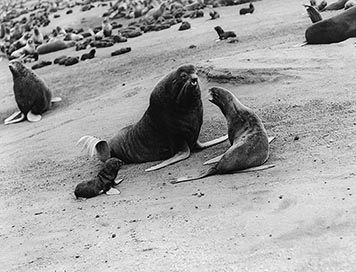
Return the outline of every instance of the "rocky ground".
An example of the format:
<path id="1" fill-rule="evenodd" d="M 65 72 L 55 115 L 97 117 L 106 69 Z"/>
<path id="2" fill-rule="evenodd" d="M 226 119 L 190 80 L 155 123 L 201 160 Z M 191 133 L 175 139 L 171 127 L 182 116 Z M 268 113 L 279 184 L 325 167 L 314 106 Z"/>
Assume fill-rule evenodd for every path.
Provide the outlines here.
<path id="1" fill-rule="evenodd" d="M 311 23 L 300 1 L 263 0 L 255 3 L 255 14 L 247 16 L 239 16 L 239 6 L 217 8 L 222 18 L 212 21 L 208 19 L 209 9 L 205 9 L 205 17 L 191 20 L 192 29 L 178 33 L 179 24 L 161 32 L 148 33 L 112 48 L 98 49 L 96 58 L 70 67 L 52 65 L 35 71 L 45 79 L 55 96 L 62 96 L 63 102 L 44 115 L 39 123 L 24 122 L 8 126 L 0 125 L 0 241 L 0 270 L 9 271 L 353 271 L 356 266 L 355 247 L 356 202 L 355 167 L 356 136 L 355 50 L 353 38 L 339 44 L 295 47 L 304 41 L 304 31 Z M 102 165 L 94 158 L 88 158 L 75 143 L 82 135 L 95 135 L 108 140 L 119 129 L 138 120 L 147 106 L 151 90 L 161 77 L 185 62 L 199 66 L 205 113 L 200 140 L 208 140 L 226 134 L 225 120 L 218 108 L 207 100 L 207 87 L 217 85 L 230 89 L 243 103 L 256 111 L 263 121 L 270 136 L 275 136 L 269 161 L 277 167 L 264 171 L 211 177 L 193 182 L 176 185 L 169 184 L 172 178 L 195 173 L 207 168 L 201 163 L 227 150 L 228 142 L 194 154 L 189 159 L 158 171 L 147 173 L 143 171 L 156 162 L 134 165 L 125 165 L 118 174 L 125 179 L 119 186 L 121 194 L 116 196 L 100 196 L 84 201 L 75 200 L 72 193 L 77 183 L 94 177 Z M 12 78 L 5 59 L 0 64 L 0 116 L 1 122 L 16 109 L 12 88 Z M 240 39 L 239 43 L 216 42 L 217 35 L 213 29 L 217 25 L 236 32 Z M 57 53 L 41 56 L 41 60 L 51 60 L 60 55 L 81 55 L 71 48 Z M 111 58 L 109 53 L 123 46 L 133 47 L 131 53 Z M 80 16 L 95 17 L 94 9 L 87 13 L 68 15 L 68 25 Z M 327 18 L 339 12 L 322 13 Z"/>

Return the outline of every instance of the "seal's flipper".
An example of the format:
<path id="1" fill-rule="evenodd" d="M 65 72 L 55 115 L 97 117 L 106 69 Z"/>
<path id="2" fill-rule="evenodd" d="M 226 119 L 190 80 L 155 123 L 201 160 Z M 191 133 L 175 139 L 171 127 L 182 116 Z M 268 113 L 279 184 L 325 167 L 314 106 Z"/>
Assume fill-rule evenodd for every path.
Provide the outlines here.
<path id="1" fill-rule="evenodd" d="M 216 168 L 214 165 L 213 167 L 207 170 L 205 170 L 201 171 L 198 175 L 194 176 L 187 176 L 178 178 L 175 180 L 171 181 L 171 184 L 183 183 L 184 182 L 200 179 L 206 177 L 207 177 L 216 173 Z"/>
<path id="2" fill-rule="evenodd" d="M 273 136 L 272 137 L 268 137 L 268 143 L 270 144 L 277 138 Z"/>
<path id="3" fill-rule="evenodd" d="M 210 147 L 218 144 L 223 142 L 228 139 L 228 135 L 224 135 L 224 136 L 218 138 L 204 143 L 199 142 L 199 139 L 196 144 L 197 149 L 202 149 Z"/>
<path id="4" fill-rule="evenodd" d="M 4 120 L 4 123 L 5 125 L 19 122 L 24 120 L 25 119 L 25 115 L 20 111 L 18 111 L 14 113 L 10 116 Z"/>
<path id="5" fill-rule="evenodd" d="M 220 155 L 207 161 L 202 164 L 205 165 L 216 163 L 219 162 L 221 158 L 222 158 L 224 154 L 223 154 L 221 155 Z"/>
<path id="6" fill-rule="evenodd" d="M 54 97 L 51 99 L 51 103 L 55 103 L 63 101 L 62 100 L 62 98 L 60 97 Z"/>
<path id="7" fill-rule="evenodd" d="M 187 143 L 185 143 L 182 150 L 180 151 L 172 157 L 164 161 L 159 164 L 149 168 L 145 170 L 147 172 L 157 170 L 161 168 L 165 167 L 172 164 L 183 160 L 189 157 L 190 155 L 190 151 L 189 147 Z"/>
<path id="8" fill-rule="evenodd" d="M 26 116 L 28 121 L 31 122 L 37 122 L 41 120 L 42 118 L 42 117 L 39 113 L 39 115 L 32 114 L 34 113 L 30 112 L 32 111 L 28 112 L 27 116 Z"/>
<path id="9" fill-rule="evenodd" d="M 250 172 L 259 171 L 275 167 L 274 163 L 269 165 L 262 165 L 254 167 L 248 168 L 249 169 L 240 170 L 233 173 L 241 173 Z"/>
<path id="10" fill-rule="evenodd" d="M 92 136 L 82 136 L 77 143 L 77 145 L 82 144 L 83 144 L 83 150 L 85 149 L 87 150 L 89 155 L 92 157 L 95 155 L 102 161 L 104 162 L 111 157 L 110 150 L 110 148 L 107 142 L 105 141 Z"/>
<path id="11" fill-rule="evenodd" d="M 216 163 L 219 162 L 221 158 L 222 158 L 225 153 L 223 154 L 218 156 L 207 161 L 202 164 L 205 165 Z M 274 137 L 268 137 L 268 140 L 269 144 L 273 142 L 276 138 L 277 137 L 272 136 Z"/>
<path id="12" fill-rule="evenodd" d="M 123 181 L 123 178 L 119 179 L 114 180 L 114 182 L 115 186 L 119 184 Z"/>
<path id="13" fill-rule="evenodd" d="M 110 188 L 107 192 L 106 190 L 105 194 L 110 195 L 117 195 L 121 193 L 118 189 L 111 187 L 113 188 Z"/>

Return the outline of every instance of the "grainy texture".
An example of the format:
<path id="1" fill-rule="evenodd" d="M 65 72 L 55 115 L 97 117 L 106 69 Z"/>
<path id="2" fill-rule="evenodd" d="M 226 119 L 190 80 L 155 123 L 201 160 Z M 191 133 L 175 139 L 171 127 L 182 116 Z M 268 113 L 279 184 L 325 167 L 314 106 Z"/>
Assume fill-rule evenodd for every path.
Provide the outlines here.
<path id="1" fill-rule="evenodd" d="M 311 23 L 301 1 L 287 0 L 264 0 L 254 3 L 256 10 L 252 16 L 239 16 L 236 7 L 217 8 L 221 18 L 212 21 L 205 18 L 189 20 L 193 27 L 188 31 L 178 32 L 179 24 L 166 30 L 144 34 L 127 42 L 133 52 L 113 58 L 109 54 L 122 45 L 99 49 L 95 58 L 69 67 L 53 65 L 37 70 L 53 89 L 54 94 L 65 100 L 38 123 L 25 122 L 7 127 L 0 125 L 0 268 L 6 271 L 278 271 L 353 271 L 356 266 L 355 242 L 356 204 L 355 168 L 356 134 L 355 50 L 352 39 L 339 44 L 293 47 L 303 41 L 305 30 Z M 103 165 L 95 159 L 89 159 L 74 144 L 84 134 L 98 135 L 108 139 L 124 126 L 136 122 L 147 108 L 149 95 L 155 83 L 165 74 L 184 63 L 195 63 L 201 66 L 228 70 L 235 74 L 241 71 L 255 79 L 260 71 L 269 71 L 271 78 L 252 84 L 235 84 L 228 82 L 222 85 L 231 90 L 244 104 L 249 105 L 262 119 L 269 135 L 278 137 L 271 147 L 269 162 L 276 164 L 275 168 L 261 172 L 211 177 L 198 182 L 172 186 L 168 180 L 185 172 L 201 169 L 203 162 L 225 151 L 229 146 L 228 142 L 194 154 L 187 160 L 155 172 L 145 173 L 144 169 L 156 163 L 123 166 L 117 177 L 126 177 L 119 187 L 121 196 L 100 196 L 81 202 L 73 200 L 72 193 L 77 183 L 93 178 Z M 202 77 L 202 95 L 205 108 L 201 139 L 208 140 L 226 133 L 225 119 L 218 108 L 207 101 L 207 87 L 218 84 Z M 12 80 L 6 61 L 0 62 L 1 120 L 11 114 L 16 106 L 12 92 Z M 236 30 L 240 43 L 215 42 L 217 37 L 214 28 L 218 24 Z M 81 55 L 72 48 L 42 56 L 46 61 L 62 55 Z M 79 17 L 75 13 L 52 20 L 54 24 Z M 326 18 L 338 12 L 322 13 Z M 92 17 L 93 9 L 82 14 Z M 191 43 L 198 47 L 189 50 Z"/>

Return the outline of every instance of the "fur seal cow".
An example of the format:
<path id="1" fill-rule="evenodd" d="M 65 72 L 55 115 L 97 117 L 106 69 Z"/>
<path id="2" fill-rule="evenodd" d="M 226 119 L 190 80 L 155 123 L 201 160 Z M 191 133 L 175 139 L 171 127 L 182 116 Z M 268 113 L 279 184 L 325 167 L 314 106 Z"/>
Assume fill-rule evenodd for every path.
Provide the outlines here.
<path id="1" fill-rule="evenodd" d="M 45 44 L 41 44 L 41 45 L 37 47 L 37 50 L 40 55 L 49 53 L 65 49 L 71 47 L 75 45 L 75 43 L 74 41 L 70 41 L 66 42 L 60 39 L 55 39 L 57 40 L 54 40 Z"/>
<path id="2" fill-rule="evenodd" d="M 112 187 L 118 184 L 115 182 L 116 176 L 117 178 L 118 171 L 123 164 L 123 162 L 116 158 L 109 158 L 104 164 L 103 168 L 94 179 L 80 183 L 76 186 L 74 194 L 75 194 L 76 198 L 82 197 L 83 198 L 91 198 L 103 193 L 112 194 L 117 193 L 115 194 L 121 193 L 116 189 Z"/>
<path id="3" fill-rule="evenodd" d="M 353 7 L 339 14 L 328 19 L 325 19 L 315 23 L 309 27 L 307 29 L 305 33 L 306 40 L 306 44 L 327 44 L 340 42 L 352 37 L 356 37 L 356 7 Z"/>
<path id="4" fill-rule="evenodd" d="M 193 65 L 184 65 L 167 75 L 157 83 L 152 92 L 150 97 L 149 106 L 140 120 L 135 124 L 121 129 L 109 142 L 90 136 L 84 136 L 78 141 L 78 145 L 82 143 L 92 157 L 95 153 L 100 160 L 105 161 L 112 156 L 120 159 L 125 163 L 140 163 L 161 160 L 166 160 L 161 163 L 146 170 L 147 171 L 156 170 L 166 166 L 185 159 L 189 157 L 191 150 L 205 148 L 219 143 L 227 139 L 226 135 L 206 143 L 199 143 L 198 138 L 203 120 L 203 110 L 201 98 L 201 93 L 195 68 Z"/>
<path id="5" fill-rule="evenodd" d="M 17 60 L 9 61 L 9 68 L 13 76 L 13 81 L 14 83 L 13 88 L 16 102 L 20 111 L 16 112 L 6 119 L 5 118 L 4 124 L 10 124 L 19 122 L 25 119 L 31 122 L 35 122 L 41 120 L 41 114 L 48 110 L 52 102 L 58 102 L 62 99 L 58 97 L 54 98 L 51 97 L 51 93 L 45 82 L 35 73 L 31 69 L 26 67 L 21 61 Z"/>
<path id="6" fill-rule="evenodd" d="M 261 120 L 252 110 L 241 103 L 231 92 L 226 89 L 218 87 L 213 87 L 208 90 L 211 97 L 209 101 L 215 104 L 219 107 L 226 118 L 228 127 L 228 136 L 231 146 L 224 154 L 206 163 L 212 163 L 217 162 L 216 165 L 196 176 L 191 176 L 183 177 L 171 182 L 174 184 L 198 179 L 217 174 L 224 174 L 245 171 L 252 171 L 261 170 L 273 167 L 275 165 L 268 165 L 262 166 L 267 160 L 269 156 L 269 141 L 266 130 Z"/>

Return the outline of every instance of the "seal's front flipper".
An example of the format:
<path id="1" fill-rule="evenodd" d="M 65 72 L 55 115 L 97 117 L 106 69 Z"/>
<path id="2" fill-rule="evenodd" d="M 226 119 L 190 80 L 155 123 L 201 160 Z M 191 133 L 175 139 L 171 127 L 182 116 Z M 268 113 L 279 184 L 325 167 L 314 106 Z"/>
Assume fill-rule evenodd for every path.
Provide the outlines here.
<path id="1" fill-rule="evenodd" d="M 105 141 L 92 136 L 82 136 L 77 143 L 77 145 L 82 144 L 83 144 L 83 149 L 86 149 L 91 157 L 93 157 L 96 153 L 96 155 L 100 160 L 104 162 L 111 157 L 110 150 L 110 148 L 107 142 Z"/>
<path id="2" fill-rule="evenodd" d="M 5 125 L 19 122 L 24 120 L 25 119 L 25 115 L 20 111 L 18 111 L 14 113 L 10 116 L 4 120 L 4 123 Z"/>
<path id="3" fill-rule="evenodd" d="M 62 98 L 60 97 L 54 97 L 51 99 L 51 103 L 55 103 L 63 101 L 62 100 Z"/>
<path id="4" fill-rule="evenodd" d="M 270 144 L 277 138 L 273 136 L 272 137 L 268 137 L 268 143 Z"/>
<path id="5" fill-rule="evenodd" d="M 262 165 L 241 170 L 234 172 L 235 173 L 241 173 L 250 172 L 259 171 L 275 167 L 274 163 L 269 165 Z"/>
<path id="6" fill-rule="evenodd" d="M 111 188 L 107 191 L 106 190 L 105 194 L 110 195 L 117 195 L 121 193 L 119 190 L 113 187 Z"/>
<path id="7" fill-rule="evenodd" d="M 42 116 L 41 115 L 37 115 L 33 114 L 30 110 L 30 112 L 28 112 L 27 116 L 27 120 L 30 122 L 37 122 L 41 120 L 42 118 Z"/>
<path id="8" fill-rule="evenodd" d="M 223 142 L 228 139 L 228 135 L 224 135 L 224 136 L 218 138 L 204 143 L 200 143 L 199 140 L 197 141 L 196 145 L 197 149 L 202 149 L 210 147 L 218 144 Z"/>
<path id="9" fill-rule="evenodd" d="M 167 160 L 164 161 L 159 164 L 149 168 L 145 170 L 147 172 L 157 170 L 161 168 L 165 167 L 172 164 L 183 160 L 189 157 L 190 155 L 190 151 L 189 147 L 187 143 L 185 143 L 182 150 L 180 151 L 172 157 Z"/>
<path id="10" fill-rule="evenodd" d="M 119 184 L 123 181 L 123 178 L 119 179 L 114 180 L 114 182 L 115 186 Z"/>
<path id="11" fill-rule="evenodd" d="M 203 163 L 203 165 L 206 165 L 215 163 L 219 162 L 221 158 L 222 158 L 224 154 L 220 155 Z"/>

